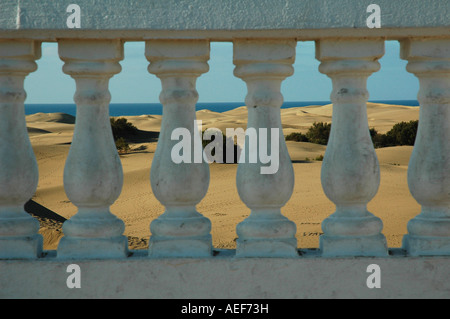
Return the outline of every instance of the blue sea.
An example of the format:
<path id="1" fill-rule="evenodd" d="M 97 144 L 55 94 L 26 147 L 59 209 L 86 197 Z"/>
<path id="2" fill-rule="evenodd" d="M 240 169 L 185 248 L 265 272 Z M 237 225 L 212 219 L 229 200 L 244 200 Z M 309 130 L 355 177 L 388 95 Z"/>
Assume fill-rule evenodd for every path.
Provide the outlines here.
<path id="1" fill-rule="evenodd" d="M 112 103 L 110 106 L 110 116 L 122 116 L 145 115 L 162 115 L 162 105 L 158 103 Z M 25 104 L 25 111 L 26 115 L 38 113 L 64 113 L 76 116 L 76 104 Z M 245 102 L 216 102 L 214 103 L 199 103 L 195 106 L 197 111 L 207 109 L 219 113 L 228 111 L 245 105 Z M 285 102 L 282 106 L 282 108 L 302 107 L 312 105 L 326 105 L 332 103 L 329 101 L 306 101 L 304 102 Z M 370 102 L 389 104 L 392 104 L 410 106 L 419 106 L 418 100 L 378 100 Z"/>

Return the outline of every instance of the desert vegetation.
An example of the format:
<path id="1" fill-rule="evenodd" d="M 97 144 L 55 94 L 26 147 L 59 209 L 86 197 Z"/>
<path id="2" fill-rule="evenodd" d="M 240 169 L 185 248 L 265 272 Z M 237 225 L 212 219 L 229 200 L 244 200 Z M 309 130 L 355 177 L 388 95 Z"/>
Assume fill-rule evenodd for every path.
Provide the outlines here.
<path id="1" fill-rule="evenodd" d="M 125 154 L 129 153 L 130 149 L 129 144 L 127 140 L 130 136 L 137 134 L 138 130 L 132 123 L 128 122 L 126 118 L 110 118 L 111 127 L 116 147 L 120 155 L 121 154 Z"/>
<path id="2" fill-rule="evenodd" d="M 405 145 L 414 145 L 418 127 L 418 120 L 405 122 L 400 122 L 394 125 L 391 130 L 384 134 L 379 133 L 375 128 L 370 128 L 370 134 L 375 148 Z M 323 145 L 327 145 L 331 129 L 331 123 L 315 122 L 308 130 L 305 134 L 298 132 L 291 133 L 285 137 L 286 141 L 307 142 L 319 144 Z"/>

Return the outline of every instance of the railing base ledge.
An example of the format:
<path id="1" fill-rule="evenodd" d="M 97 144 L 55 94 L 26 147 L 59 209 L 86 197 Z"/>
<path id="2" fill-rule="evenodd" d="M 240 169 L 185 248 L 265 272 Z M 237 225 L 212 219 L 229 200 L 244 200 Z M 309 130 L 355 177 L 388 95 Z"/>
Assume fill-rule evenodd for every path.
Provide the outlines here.
<path id="1" fill-rule="evenodd" d="M 56 251 L 45 251 L 43 257 L 33 260 L 0 260 L 0 298 L 147 298 L 151 299 L 164 298 L 203 298 L 207 299 L 226 298 L 236 299 L 243 298 L 284 298 L 288 299 L 311 298 L 448 298 L 450 289 L 448 278 L 448 266 L 450 256 L 422 257 L 407 257 L 403 248 L 390 249 L 388 257 L 360 257 L 332 258 L 322 257 L 319 249 L 301 249 L 297 258 L 238 258 L 234 250 L 214 250 L 213 257 L 203 258 L 149 258 L 147 250 L 130 250 L 130 257 L 117 259 L 63 259 L 56 257 Z M 79 278 L 81 288 L 68 288 L 69 277 L 74 275 L 68 266 L 74 264 L 79 265 Z M 369 288 L 367 283 L 374 274 L 369 266 L 375 264 L 379 266 L 380 288 Z"/>

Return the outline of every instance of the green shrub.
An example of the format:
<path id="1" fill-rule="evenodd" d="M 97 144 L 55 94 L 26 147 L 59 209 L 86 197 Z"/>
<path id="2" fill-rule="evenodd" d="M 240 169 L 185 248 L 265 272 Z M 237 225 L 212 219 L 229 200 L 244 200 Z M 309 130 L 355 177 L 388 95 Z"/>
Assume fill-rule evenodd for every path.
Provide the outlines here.
<path id="1" fill-rule="evenodd" d="M 406 122 L 401 122 L 394 125 L 392 129 L 386 133 L 387 138 L 387 142 L 396 145 L 414 145 L 416 137 L 418 126 L 418 120 L 414 121 Z"/>
<path id="2" fill-rule="evenodd" d="M 323 155 L 320 155 L 316 157 L 315 160 L 318 161 L 323 161 L 324 157 Z"/>
<path id="3" fill-rule="evenodd" d="M 369 131 L 371 138 L 373 139 L 378 135 L 379 135 L 378 131 L 374 128 L 370 128 Z"/>
<path id="4" fill-rule="evenodd" d="M 132 123 L 128 122 L 126 118 L 110 118 L 110 121 L 114 139 L 115 140 L 119 139 L 121 137 L 125 138 L 130 136 L 131 135 L 136 135 L 136 134 L 138 130 Z"/>
<path id="5" fill-rule="evenodd" d="M 401 122 L 394 125 L 391 130 L 384 134 L 380 134 L 374 127 L 369 130 L 371 138 L 375 148 L 403 145 L 414 145 L 418 128 L 418 120 L 406 122 Z M 299 132 L 292 133 L 286 136 L 286 141 L 310 142 L 323 145 L 327 145 L 331 129 L 331 123 L 315 122 L 309 129 L 306 134 L 299 133 Z"/>
<path id="6" fill-rule="evenodd" d="M 383 147 L 383 146 L 386 142 L 386 135 L 384 134 L 379 134 L 377 130 L 374 128 L 372 128 L 369 130 L 371 138 L 375 148 Z"/>
<path id="7" fill-rule="evenodd" d="M 127 154 L 130 150 L 130 148 L 126 138 L 132 135 L 137 135 L 138 130 L 132 123 L 128 122 L 126 118 L 119 118 L 115 119 L 110 117 L 110 122 L 114 140 L 116 145 L 117 150 L 122 154 Z"/>
<path id="8" fill-rule="evenodd" d="M 381 134 L 377 133 L 373 128 L 374 133 L 373 135 L 371 129 L 371 135 L 373 143 L 375 148 L 394 146 L 403 145 L 409 145 L 413 146 L 416 138 L 418 126 L 418 120 L 407 122 L 401 122 L 394 125 L 392 129 L 385 134 Z"/>
<path id="9" fill-rule="evenodd" d="M 323 145 L 327 145 L 331 129 L 331 123 L 317 122 L 315 122 L 309 129 L 306 134 L 306 136 L 310 142 Z"/>
<path id="10" fill-rule="evenodd" d="M 308 137 L 304 134 L 299 132 L 295 132 L 286 136 L 285 140 L 288 141 L 305 142 L 309 142 L 309 141 Z"/>
<path id="11" fill-rule="evenodd" d="M 286 141 L 309 142 L 323 145 L 327 145 L 331 129 L 331 123 L 315 122 L 308 130 L 306 134 L 301 133 L 299 132 L 295 132 L 288 135 L 285 138 Z"/>
<path id="12" fill-rule="evenodd" d="M 116 147 L 119 152 L 119 153 L 124 154 L 128 153 L 130 150 L 129 144 L 126 141 L 123 137 L 119 137 L 115 142 Z"/>

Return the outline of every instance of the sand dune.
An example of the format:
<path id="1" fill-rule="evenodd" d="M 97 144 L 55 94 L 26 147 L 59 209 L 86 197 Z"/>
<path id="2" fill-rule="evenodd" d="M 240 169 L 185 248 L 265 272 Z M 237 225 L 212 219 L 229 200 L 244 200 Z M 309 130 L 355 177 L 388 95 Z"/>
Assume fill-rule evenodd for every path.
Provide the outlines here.
<path id="1" fill-rule="evenodd" d="M 162 116 L 158 115 L 143 115 L 139 116 L 126 116 L 127 120 L 132 123 L 138 128 L 141 130 L 146 131 L 154 131 L 159 132 L 161 125 Z"/>
<path id="2" fill-rule="evenodd" d="M 110 210 L 124 221 L 126 226 L 125 234 L 129 239 L 130 248 L 135 249 L 146 248 L 150 234 L 149 223 L 163 212 L 164 208 L 153 195 L 149 179 L 151 163 L 157 143 L 153 133 L 159 132 L 162 117 L 157 115 L 126 116 L 146 137 L 153 136 L 150 142 L 140 141 L 131 145 L 132 149 L 144 144 L 146 149 L 121 156 L 124 174 L 124 183 L 121 195 Z M 50 114 L 39 113 L 27 116 L 30 138 L 39 166 L 39 185 L 33 200 L 44 207 L 66 219 L 74 215 L 77 210 L 64 193 L 63 180 L 64 166 L 72 138 L 75 119 L 69 115 L 60 113 Z M 290 200 L 282 210 L 283 214 L 297 223 L 297 235 L 299 248 L 318 247 L 322 221 L 335 210 L 334 204 L 327 199 L 323 192 L 320 181 L 320 171 L 322 162 L 313 160 L 318 156 L 324 154 L 326 147 L 321 145 L 288 141 L 287 146 L 293 162 L 295 174 L 295 185 L 293 194 Z M 420 207 L 409 193 L 406 177 L 409 158 L 413 148 L 409 146 L 376 149 L 381 171 L 381 182 L 378 194 L 369 204 L 368 209 L 384 221 L 384 231 L 390 247 L 399 247 L 408 221 L 420 212 Z M 235 184 L 237 164 L 222 164 L 212 163 L 210 167 L 210 185 L 208 193 L 197 209 L 212 221 L 213 246 L 221 248 L 234 248 L 236 236 L 235 226 L 249 215 L 250 211 L 240 199 Z M 305 132 L 315 122 L 331 122 L 332 105 L 281 109 L 284 135 L 294 132 Z M 368 103 L 369 126 L 383 133 L 390 129 L 395 123 L 418 119 L 418 108 Z M 197 119 L 202 121 L 203 129 L 214 127 L 220 129 L 246 127 L 247 108 L 241 107 L 230 111 L 221 113 L 204 110 L 197 112 Z M 62 235 L 61 222 L 46 218 L 41 218 L 41 232 L 45 238 L 45 249 L 55 249 Z"/>
<path id="3" fill-rule="evenodd" d="M 38 113 L 27 116 L 27 122 L 53 122 L 70 124 L 74 124 L 75 122 L 75 117 L 71 115 L 63 113 Z"/>

